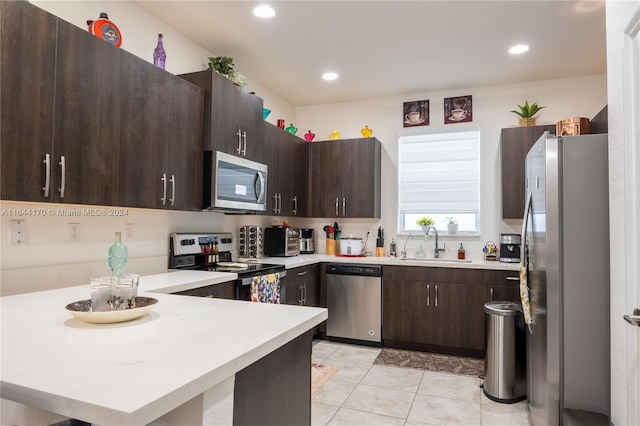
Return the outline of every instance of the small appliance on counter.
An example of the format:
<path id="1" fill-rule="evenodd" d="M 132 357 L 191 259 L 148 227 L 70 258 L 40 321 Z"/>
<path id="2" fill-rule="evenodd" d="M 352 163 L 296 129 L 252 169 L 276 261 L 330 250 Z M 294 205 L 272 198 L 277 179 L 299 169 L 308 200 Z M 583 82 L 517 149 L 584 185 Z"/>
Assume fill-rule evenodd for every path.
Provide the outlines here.
<path id="1" fill-rule="evenodd" d="M 357 238 L 350 235 L 349 237 L 344 237 L 339 240 L 340 255 L 345 256 L 360 256 L 363 254 L 364 246 L 362 238 Z"/>
<path id="2" fill-rule="evenodd" d="M 315 249 L 314 228 L 300 228 L 300 241 L 299 246 L 300 250 L 300 254 L 315 254 Z"/>
<path id="3" fill-rule="evenodd" d="M 240 227 L 239 240 L 239 245 L 238 254 L 240 258 L 249 259 L 258 259 L 264 256 L 263 247 L 264 247 L 263 240 L 263 228 L 255 225 L 249 225 Z"/>
<path id="4" fill-rule="evenodd" d="M 500 234 L 500 243 L 499 252 L 500 256 L 499 261 L 509 263 L 520 263 L 521 238 L 521 234 Z"/>
<path id="5" fill-rule="evenodd" d="M 297 256 L 300 252 L 300 228 L 277 226 L 273 226 L 264 229 L 264 255 L 274 257 L 282 257 Z"/>

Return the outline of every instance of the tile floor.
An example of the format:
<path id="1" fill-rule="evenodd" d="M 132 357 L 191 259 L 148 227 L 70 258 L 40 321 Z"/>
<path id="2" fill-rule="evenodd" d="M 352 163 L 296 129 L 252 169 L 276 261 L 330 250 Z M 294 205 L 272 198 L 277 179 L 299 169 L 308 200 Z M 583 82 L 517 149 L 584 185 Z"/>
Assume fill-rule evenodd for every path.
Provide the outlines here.
<path id="1" fill-rule="evenodd" d="M 455 374 L 430 372 L 414 369 L 372 365 L 381 349 L 362 346 L 342 344 L 325 341 L 313 341 L 312 362 L 338 367 L 338 372 L 325 383 L 321 389 L 312 396 L 312 425 L 435 425 L 530 426 L 526 401 L 513 404 L 502 404 L 489 400 L 482 392 L 480 379 Z"/>

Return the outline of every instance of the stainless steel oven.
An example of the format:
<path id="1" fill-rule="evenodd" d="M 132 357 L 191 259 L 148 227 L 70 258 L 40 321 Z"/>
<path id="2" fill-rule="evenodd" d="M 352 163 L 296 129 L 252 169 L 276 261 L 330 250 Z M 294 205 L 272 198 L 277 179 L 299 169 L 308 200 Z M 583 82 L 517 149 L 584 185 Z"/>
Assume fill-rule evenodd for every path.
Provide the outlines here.
<path id="1" fill-rule="evenodd" d="M 244 263 L 234 262 L 235 246 L 232 233 L 215 233 L 175 233 L 170 235 L 169 242 L 169 258 L 168 265 L 169 269 L 194 270 L 203 270 L 217 272 L 229 272 L 236 273 L 238 277 L 235 282 L 234 289 L 234 299 L 239 300 L 251 300 L 251 284 L 254 279 L 277 273 L 280 281 L 280 301 L 284 301 L 286 274 L 284 265 L 256 263 L 252 262 Z M 211 296 L 207 292 L 192 292 L 204 297 Z"/>

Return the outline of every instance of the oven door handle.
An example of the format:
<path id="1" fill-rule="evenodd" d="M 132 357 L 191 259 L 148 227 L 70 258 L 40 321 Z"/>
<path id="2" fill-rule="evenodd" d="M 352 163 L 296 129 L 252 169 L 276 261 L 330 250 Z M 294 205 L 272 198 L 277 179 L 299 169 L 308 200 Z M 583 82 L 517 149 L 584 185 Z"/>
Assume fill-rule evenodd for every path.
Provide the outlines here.
<path id="1" fill-rule="evenodd" d="M 270 274 L 259 274 L 261 275 L 257 275 L 250 277 L 244 278 L 240 280 L 239 280 L 242 286 L 245 286 L 250 285 L 254 277 L 259 276 L 268 275 Z M 281 279 L 287 276 L 287 274 L 286 270 L 284 271 L 278 272 Z"/>

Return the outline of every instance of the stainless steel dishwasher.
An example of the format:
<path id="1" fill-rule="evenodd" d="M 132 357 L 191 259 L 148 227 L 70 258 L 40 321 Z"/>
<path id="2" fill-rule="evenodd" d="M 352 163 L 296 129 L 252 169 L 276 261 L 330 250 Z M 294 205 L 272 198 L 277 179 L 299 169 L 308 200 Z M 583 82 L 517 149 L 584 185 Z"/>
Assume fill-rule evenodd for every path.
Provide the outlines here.
<path id="1" fill-rule="evenodd" d="M 327 306 L 328 310 L 327 331 L 327 337 L 331 340 L 366 344 L 378 346 L 382 346 L 382 266 L 376 265 L 330 264 L 326 265 L 327 280 Z"/>

